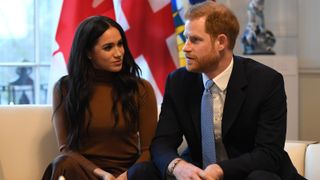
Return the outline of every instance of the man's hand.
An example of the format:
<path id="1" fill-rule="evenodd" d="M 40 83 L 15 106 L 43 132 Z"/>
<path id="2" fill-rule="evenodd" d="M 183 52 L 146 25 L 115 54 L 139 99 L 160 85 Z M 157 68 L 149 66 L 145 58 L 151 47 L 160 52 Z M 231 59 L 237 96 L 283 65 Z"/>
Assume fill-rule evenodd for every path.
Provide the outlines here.
<path id="1" fill-rule="evenodd" d="M 173 175 L 175 176 L 177 180 L 201 180 L 200 174 L 202 173 L 206 173 L 203 170 L 195 166 L 194 165 L 183 160 L 181 160 L 176 166 L 173 171 Z"/>
<path id="2" fill-rule="evenodd" d="M 203 173 L 200 173 L 200 177 L 204 180 L 222 180 L 223 178 L 223 171 L 219 165 L 215 164 L 212 164 L 208 166 L 207 167 L 204 171 Z"/>

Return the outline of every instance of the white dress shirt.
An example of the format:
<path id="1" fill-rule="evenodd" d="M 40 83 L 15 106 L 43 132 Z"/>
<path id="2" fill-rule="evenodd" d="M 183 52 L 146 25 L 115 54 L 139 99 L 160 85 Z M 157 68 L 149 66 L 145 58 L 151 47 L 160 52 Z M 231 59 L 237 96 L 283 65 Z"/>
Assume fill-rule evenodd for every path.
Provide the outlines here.
<path id="1" fill-rule="evenodd" d="M 222 122 L 223 112 L 226 95 L 226 90 L 231 74 L 233 66 L 233 60 L 232 58 L 231 62 L 227 68 L 213 79 L 214 84 L 212 88 L 213 104 L 213 114 L 214 130 L 216 149 L 217 162 L 224 160 L 228 159 L 228 158 L 224 145 L 222 141 Z M 203 78 L 203 82 L 205 86 L 205 82 L 209 79 L 205 74 L 202 74 Z"/>

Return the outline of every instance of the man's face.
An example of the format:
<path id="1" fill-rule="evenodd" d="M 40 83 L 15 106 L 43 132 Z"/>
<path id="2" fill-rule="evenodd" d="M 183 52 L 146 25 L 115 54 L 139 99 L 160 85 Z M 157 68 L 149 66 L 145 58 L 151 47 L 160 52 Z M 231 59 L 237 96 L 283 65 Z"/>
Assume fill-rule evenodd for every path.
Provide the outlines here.
<path id="1" fill-rule="evenodd" d="M 201 17 L 196 19 L 186 21 L 184 34 L 186 38 L 186 42 L 182 50 L 183 50 L 186 60 L 186 66 L 187 70 L 193 72 L 206 73 L 213 70 L 211 69 L 215 67 L 218 62 L 219 58 L 219 53 L 215 45 L 216 40 L 211 38 L 211 37 L 205 30 L 205 23 L 206 17 Z"/>

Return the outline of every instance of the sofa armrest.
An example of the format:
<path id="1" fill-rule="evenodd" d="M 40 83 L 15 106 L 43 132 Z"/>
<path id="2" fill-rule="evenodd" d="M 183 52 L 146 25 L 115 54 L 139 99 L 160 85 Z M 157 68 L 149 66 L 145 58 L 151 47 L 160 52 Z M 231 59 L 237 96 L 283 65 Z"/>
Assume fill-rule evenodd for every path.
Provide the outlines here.
<path id="1" fill-rule="evenodd" d="M 305 156 L 307 148 L 310 144 L 313 144 L 317 142 L 315 141 L 293 141 L 287 140 L 285 144 L 285 149 L 288 153 L 293 164 L 297 170 L 300 175 L 305 176 Z"/>
<path id="2" fill-rule="evenodd" d="M 308 179 L 313 180 L 320 179 L 320 166 L 319 168 L 320 162 L 320 144 L 310 144 L 307 148 L 306 152 L 305 163 L 305 177 Z"/>

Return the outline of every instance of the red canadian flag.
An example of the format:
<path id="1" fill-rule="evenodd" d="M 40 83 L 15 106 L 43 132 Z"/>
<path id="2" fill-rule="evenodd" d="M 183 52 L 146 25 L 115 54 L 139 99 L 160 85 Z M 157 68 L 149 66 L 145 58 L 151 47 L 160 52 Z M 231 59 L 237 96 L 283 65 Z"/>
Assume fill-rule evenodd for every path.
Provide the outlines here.
<path id="1" fill-rule="evenodd" d="M 57 49 L 54 52 L 54 57 L 51 68 L 51 79 L 48 90 L 52 92 L 53 83 L 57 81 L 61 76 L 67 74 L 66 67 L 73 38 L 77 27 L 81 21 L 87 17 L 95 15 L 103 15 L 115 19 L 122 26 L 126 33 L 128 40 L 130 49 L 136 61 L 142 70 L 142 77 L 148 80 L 153 86 L 157 97 L 158 103 L 161 103 L 165 84 L 166 76 L 178 66 L 178 55 L 173 22 L 170 0 L 83 0 L 64 0 L 58 25 L 56 36 Z"/>

